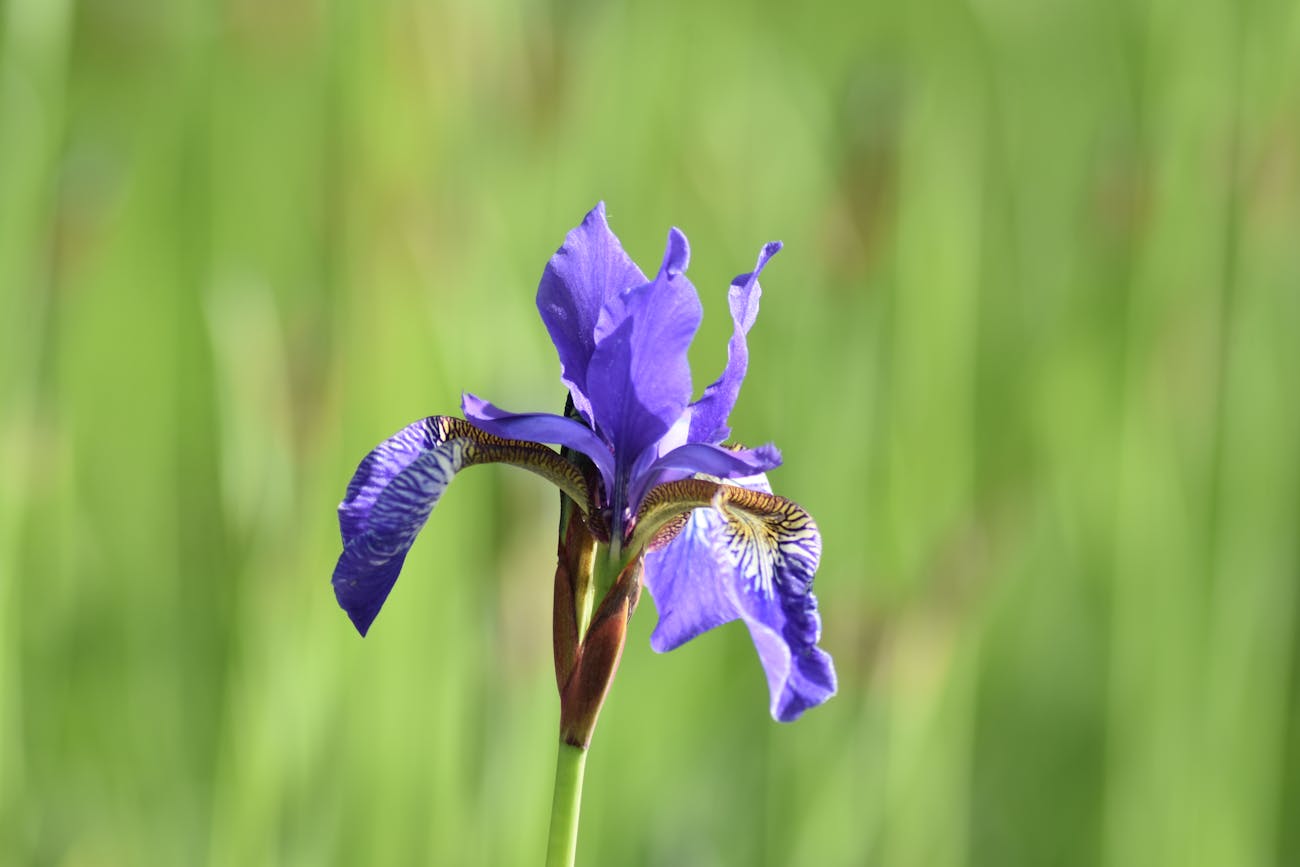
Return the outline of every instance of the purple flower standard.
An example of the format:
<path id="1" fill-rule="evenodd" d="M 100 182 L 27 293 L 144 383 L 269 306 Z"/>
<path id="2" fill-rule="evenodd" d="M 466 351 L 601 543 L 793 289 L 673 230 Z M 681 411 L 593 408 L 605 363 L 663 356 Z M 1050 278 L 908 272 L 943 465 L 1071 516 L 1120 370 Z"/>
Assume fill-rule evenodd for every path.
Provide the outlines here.
<path id="1" fill-rule="evenodd" d="M 536 303 L 559 355 L 571 405 L 566 415 L 506 412 L 469 393 L 462 398 L 463 419 L 436 416 L 414 423 L 381 444 L 362 461 L 339 509 L 344 548 L 332 580 L 339 602 L 363 636 L 385 602 L 417 533 L 456 472 L 475 463 L 500 462 L 521 466 L 554 482 L 563 492 L 559 566 L 556 577 L 555 654 L 565 741 L 584 749 L 617 664 L 643 576 L 661 615 L 650 642 L 663 653 L 718 625 L 740 618 L 749 630 L 768 680 L 772 717 L 787 722 L 836 693 L 832 659 L 819 646 L 820 620 L 811 587 L 822 545 L 815 522 L 799 505 L 771 494 L 764 473 L 781 463 L 773 445 L 750 449 L 722 444 L 731 434 L 726 424 L 748 366 L 747 336 L 759 308 L 759 274 L 781 246 L 777 241 L 762 247 L 754 270 L 733 280 L 728 299 L 734 326 L 724 372 L 694 403 L 687 351 L 701 321 L 701 302 L 685 274 L 690 252 L 684 234 L 672 228 L 660 269 L 649 281 L 625 252 L 607 223 L 602 202 L 569 234 L 542 274 Z M 559 454 L 543 444 L 561 445 Z"/>

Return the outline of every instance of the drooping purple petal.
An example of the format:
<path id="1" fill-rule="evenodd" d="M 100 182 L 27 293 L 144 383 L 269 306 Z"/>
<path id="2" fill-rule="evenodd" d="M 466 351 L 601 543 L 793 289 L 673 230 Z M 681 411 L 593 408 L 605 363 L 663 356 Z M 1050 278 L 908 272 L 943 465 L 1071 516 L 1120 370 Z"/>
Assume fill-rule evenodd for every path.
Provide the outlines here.
<path id="1" fill-rule="evenodd" d="M 587 390 L 587 369 L 596 345 L 595 334 L 597 320 L 608 298 L 628 289 L 646 283 L 644 274 L 627 255 L 606 221 L 604 202 L 600 202 L 587 214 L 582 223 L 567 234 L 564 243 L 547 264 L 539 285 L 536 301 L 539 312 L 557 350 L 562 366 L 562 379 L 573 395 L 575 406 L 586 419 L 592 419 Z"/>
<path id="2" fill-rule="evenodd" d="M 651 640 L 654 650 L 666 651 L 713 627 L 737 618 L 745 620 L 769 683 L 772 717 L 783 722 L 792 721 L 807 709 L 825 701 L 837 690 L 832 658 L 819 648 L 820 620 L 811 584 L 820 559 L 821 543 L 817 527 L 804 510 L 781 498 L 737 496 L 715 499 L 715 507 L 694 509 L 681 532 L 663 549 L 646 555 L 645 579 L 661 615 Z"/>
<path id="3" fill-rule="evenodd" d="M 836 692 L 836 677 L 831 656 L 817 646 L 822 629 L 816 598 L 810 589 L 820 555 L 820 537 L 809 521 L 810 528 L 766 548 L 766 540 L 741 547 L 736 540 L 736 521 L 727 525 L 731 533 L 713 537 L 727 553 L 734 567 L 732 586 L 741 617 L 749 628 L 769 683 L 772 716 L 780 722 L 791 722 L 806 710 L 826 701 Z"/>
<path id="4" fill-rule="evenodd" d="M 728 363 L 719 379 L 706 388 L 700 400 L 691 405 L 690 442 L 722 442 L 730 436 L 727 420 L 734 406 L 747 370 L 748 353 L 746 336 L 757 317 L 761 292 L 758 278 L 767 263 L 782 247 L 781 241 L 767 243 L 761 250 L 754 271 L 735 277 L 729 289 L 728 298 L 734 329 L 728 345 Z"/>
<path id="5" fill-rule="evenodd" d="M 376 500 L 386 487 L 421 454 L 439 444 L 436 430 L 430 426 L 428 419 L 422 419 L 405 427 L 381 443 L 362 460 L 348 486 L 344 499 L 338 509 L 341 530 L 344 542 L 364 532 Z"/>
<path id="6" fill-rule="evenodd" d="M 505 439 L 486 433 L 463 419 L 435 415 L 413 423 L 380 444 L 362 460 L 338 509 L 343 549 L 331 579 L 338 601 L 364 636 L 397 579 L 412 543 L 454 475 L 465 467 L 485 463 L 503 463 L 521 467 L 552 482 L 583 509 L 590 493 L 580 470 L 553 450 L 532 442 Z"/>
<path id="7" fill-rule="evenodd" d="M 687 351 L 703 315 L 696 291 L 683 273 L 689 260 L 689 248 L 685 236 L 675 228 L 669 234 L 664 261 L 654 281 L 608 298 L 595 327 L 596 346 L 587 373 L 587 392 L 597 427 L 612 447 L 621 472 L 628 471 L 639 454 L 657 441 L 683 413 L 692 393 Z"/>
<path id="8" fill-rule="evenodd" d="M 736 480 L 761 474 L 780 466 L 782 459 L 780 451 L 771 443 L 752 449 L 732 449 L 708 443 L 691 443 L 677 447 L 656 460 L 633 478 L 629 500 L 630 507 L 635 510 L 644 495 L 653 485 L 701 474 L 723 479 Z M 744 486 L 741 481 L 733 482 Z"/>
<path id="9" fill-rule="evenodd" d="M 599 469 L 608 490 L 612 490 L 614 469 L 613 457 L 609 447 L 590 429 L 574 419 L 547 413 L 510 413 L 466 391 L 462 397 L 462 409 L 467 419 L 488 433 L 505 438 L 566 446 L 587 455 Z"/>
<path id="10" fill-rule="evenodd" d="M 360 633 L 364 636 L 394 586 L 411 545 L 453 476 L 464 464 L 464 441 L 438 442 L 426 436 L 427 447 L 412 455 L 407 446 L 415 437 L 405 436 L 422 421 L 403 430 L 372 452 L 363 462 L 339 510 L 344 548 L 334 571 L 332 583 L 338 600 Z M 402 438 L 395 448 L 385 448 Z"/>

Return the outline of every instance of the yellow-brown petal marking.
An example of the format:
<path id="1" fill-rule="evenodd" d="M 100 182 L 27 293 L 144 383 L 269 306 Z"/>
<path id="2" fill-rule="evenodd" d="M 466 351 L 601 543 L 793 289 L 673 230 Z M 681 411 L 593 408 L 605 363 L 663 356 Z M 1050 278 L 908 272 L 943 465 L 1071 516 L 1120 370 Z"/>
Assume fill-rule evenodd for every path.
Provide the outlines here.
<path id="1" fill-rule="evenodd" d="M 431 440 L 439 444 L 449 444 L 459 439 L 462 444 L 461 461 L 457 469 L 483 463 L 503 463 L 520 467 L 541 476 L 559 487 L 585 513 L 588 507 L 588 489 L 582 474 L 575 466 L 547 447 L 531 442 L 501 438 L 485 432 L 461 418 L 445 416 L 434 416 L 425 420 Z"/>
<path id="2" fill-rule="evenodd" d="M 704 507 L 715 507 L 727 520 L 726 551 L 736 567 L 744 572 L 755 588 L 771 596 L 773 576 L 787 556 L 796 556 L 815 565 L 820 558 L 820 540 L 816 526 L 810 515 L 795 502 L 782 497 L 729 484 L 697 478 L 658 485 L 647 494 L 638 512 L 631 550 L 648 545 L 652 551 L 666 545 L 682 527 L 691 510 Z"/>

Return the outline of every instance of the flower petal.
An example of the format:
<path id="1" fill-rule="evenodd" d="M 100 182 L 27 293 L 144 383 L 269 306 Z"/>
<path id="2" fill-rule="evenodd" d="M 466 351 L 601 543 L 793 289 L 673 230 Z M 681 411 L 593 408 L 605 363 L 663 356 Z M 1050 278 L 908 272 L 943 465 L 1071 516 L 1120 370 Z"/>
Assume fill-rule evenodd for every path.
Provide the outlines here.
<path id="1" fill-rule="evenodd" d="M 535 443 L 504 439 L 487 434 L 461 419 L 436 415 L 413 423 L 379 445 L 362 460 L 338 510 L 344 549 L 335 568 L 332 581 L 338 602 L 364 636 L 393 587 L 412 543 L 455 473 L 474 464 L 497 462 L 521 466 L 555 483 L 580 507 L 586 509 L 587 491 L 581 472 L 554 452 Z"/>
<path id="2" fill-rule="evenodd" d="M 734 570 L 730 584 L 740 615 L 748 627 L 769 683 L 772 716 L 780 722 L 791 722 L 809 708 L 821 704 L 834 695 L 838 686 L 831 656 L 817 646 L 822 628 L 812 585 L 821 554 L 821 537 L 809 514 L 787 500 L 774 507 L 756 502 L 758 497 L 738 497 L 733 500 L 718 498 L 718 507 L 728 518 L 724 532 L 712 537 Z M 760 508 L 744 506 L 746 499 Z"/>
<path id="3" fill-rule="evenodd" d="M 536 299 L 538 310 L 556 348 L 562 365 L 562 379 L 573 395 L 576 406 L 586 419 L 592 419 L 587 392 L 587 369 L 596 344 L 594 335 L 597 321 L 607 299 L 625 290 L 646 283 L 646 277 L 624 251 L 619 240 L 610 229 L 606 219 L 604 203 L 600 202 L 587 214 L 582 223 L 567 234 L 564 243 L 548 262 L 540 282 Z"/>
<path id="4" fill-rule="evenodd" d="M 697 293 L 683 273 L 690 256 L 686 237 L 675 228 L 670 233 L 664 260 L 655 280 L 609 298 L 602 310 L 595 331 L 597 344 L 588 369 L 586 383 L 596 426 L 612 446 L 620 471 L 625 473 L 644 449 L 658 441 L 683 412 L 691 396 L 691 381 L 687 351 L 703 316 Z"/>
<path id="5" fill-rule="evenodd" d="M 646 582 L 661 613 L 661 624 L 652 636 L 652 648 L 665 651 L 716 625 L 738 618 L 745 620 L 769 683 L 772 716 L 783 723 L 794 720 L 805 710 L 829 699 L 836 692 L 836 678 L 831 657 L 819 648 L 820 619 L 811 589 L 821 550 L 820 535 L 811 517 L 795 503 L 763 492 L 693 478 L 652 488 L 638 515 L 648 521 L 686 503 L 697 506 L 679 533 L 665 548 L 646 555 Z"/>
<path id="6" fill-rule="evenodd" d="M 418 457 L 439 443 L 431 424 L 434 419 L 426 418 L 410 424 L 377 446 L 362 460 L 349 484 L 343 501 L 338 508 L 341 531 L 345 542 L 365 531 L 372 510 L 378 497 L 390 483 Z"/>
<path id="7" fill-rule="evenodd" d="M 782 459 L 780 451 L 771 443 L 754 449 L 732 448 L 700 442 L 679 446 L 656 460 L 633 479 L 629 503 L 635 510 L 647 490 L 657 483 L 687 478 L 697 474 L 733 480 L 764 473 L 781 465 Z"/>
<path id="8" fill-rule="evenodd" d="M 695 509 L 684 527 L 666 548 L 646 554 L 644 579 L 658 610 L 658 622 L 651 636 L 651 648 L 660 653 L 672 650 L 694 637 L 740 616 L 726 588 L 730 567 L 720 556 L 712 538 L 721 531 L 726 520 L 714 509 Z"/>
<path id="9" fill-rule="evenodd" d="M 748 353 L 746 337 L 758 314 L 761 291 L 758 278 L 766 263 L 783 247 L 780 241 L 768 243 L 761 249 L 754 272 L 737 276 L 732 282 L 728 294 L 729 306 L 735 329 L 728 345 L 728 362 L 721 376 L 705 390 L 700 400 L 691 405 L 690 442 L 722 442 L 730 436 L 727 420 L 734 406 L 747 369 Z"/>
<path id="10" fill-rule="evenodd" d="M 612 490 L 614 466 L 610 448 L 590 428 L 572 418 L 548 413 L 510 413 L 466 391 L 462 397 L 462 409 L 467 419 L 483 430 L 495 436 L 538 443 L 562 445 L 587 455 L 599 469 L 608 490 Z"/>

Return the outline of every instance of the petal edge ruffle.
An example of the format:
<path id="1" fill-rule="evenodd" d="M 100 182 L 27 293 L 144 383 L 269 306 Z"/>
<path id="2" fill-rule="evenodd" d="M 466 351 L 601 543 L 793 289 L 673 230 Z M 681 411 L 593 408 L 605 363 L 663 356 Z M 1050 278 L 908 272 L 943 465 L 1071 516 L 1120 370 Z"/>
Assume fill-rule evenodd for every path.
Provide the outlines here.
<path id="1" fill-rule="evenodd" d="M 748 362 L 747 335 L 758 315 L 761 290 L 758 278 L 770 259 L 782 249 L 782 242 L 774 241 L 764 245 L 759 254 L 754 271 L 739 275 L 731 283 L 728 294 L 729 309 L 733 320 L 733 334 L 728 343 L 728 361 L 721 376 L 706 388 L 700 399 L 690 406 L 690 429 L 688 438 L 690 442 L 722 442 L 730 437 L 727 420 L 735 404 L 747 370 Z"/>

